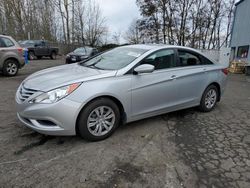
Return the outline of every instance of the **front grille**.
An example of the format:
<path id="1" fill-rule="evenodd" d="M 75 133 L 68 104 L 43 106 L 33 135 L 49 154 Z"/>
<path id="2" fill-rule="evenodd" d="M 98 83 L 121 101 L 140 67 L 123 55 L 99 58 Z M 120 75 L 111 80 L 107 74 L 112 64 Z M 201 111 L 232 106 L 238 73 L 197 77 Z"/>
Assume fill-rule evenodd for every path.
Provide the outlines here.
<path id="1" fill-rule="evenodd" d="M 24 85 L 22 85 L 19 91 L 19 97 L 20 101 L 24 102 L 26 100 L 35 93 L 37 92 L 37 90 L 29 89 L 24 87 Z"/>

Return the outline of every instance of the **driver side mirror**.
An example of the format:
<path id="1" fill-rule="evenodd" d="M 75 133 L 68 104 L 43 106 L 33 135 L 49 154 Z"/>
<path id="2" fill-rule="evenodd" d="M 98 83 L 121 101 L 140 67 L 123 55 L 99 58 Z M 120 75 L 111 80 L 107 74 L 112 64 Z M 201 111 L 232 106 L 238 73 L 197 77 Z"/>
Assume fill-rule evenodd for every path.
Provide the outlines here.
<path id="1" fill-rule="evenodd" d="M 137 74 L 148 73 L 152 73 L 155 69 L 156 68 L 152 65 L 148 64 L 143 64 L 141 65 L 140 65 L 134 69 L 134 72 Z"/>

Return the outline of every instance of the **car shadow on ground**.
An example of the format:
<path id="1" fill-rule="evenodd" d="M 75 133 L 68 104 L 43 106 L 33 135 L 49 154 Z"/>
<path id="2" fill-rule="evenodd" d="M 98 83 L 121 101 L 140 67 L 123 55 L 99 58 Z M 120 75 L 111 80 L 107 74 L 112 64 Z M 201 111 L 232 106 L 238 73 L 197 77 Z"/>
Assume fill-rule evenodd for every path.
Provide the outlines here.
<path id="1" fill-rule="evenodd" d="M 30 139 L 30 143 L 27 144 L 23 146 L 14 152 L 15 155 L 20 155 L 28 151 L 46 144 L 51 144 L 50 140 L 51 141 L 53 141 L 53 144 L 58 146 L 63 145 L 66 143 L 71 142 L 71 144 L 75 142 L 89 143 L 89 141 L 86 141 L 79 136 L 80 135 L 70 136 L 51 136 L 45 135 L 32 131 L 31 132 L 28 128 L 24 128 L 26 133 L 22 133 L 18 136 L 21 140 L 24 139 Z M 145 125 L 146 126 L 151 126 L 143 122 L 148 121 L 156 121 L 160 118 L 164 118 L 167 116 L 171 116 L 177 118 L 186 116 L 186 115 L 195 113 L 197 111 L 196 108 L 189 108 L 191 109 L 187 109 L 174 112 L 153 117 L 122 125 L 119 126 L 114 134 L 114 135 L 107 139 L 112 139 L 112 137 L 124 131 L 129 132 L 133 132 L 133 129 L 143 129 Z M 142 138 L 146 135 L 141 135 Z"/>

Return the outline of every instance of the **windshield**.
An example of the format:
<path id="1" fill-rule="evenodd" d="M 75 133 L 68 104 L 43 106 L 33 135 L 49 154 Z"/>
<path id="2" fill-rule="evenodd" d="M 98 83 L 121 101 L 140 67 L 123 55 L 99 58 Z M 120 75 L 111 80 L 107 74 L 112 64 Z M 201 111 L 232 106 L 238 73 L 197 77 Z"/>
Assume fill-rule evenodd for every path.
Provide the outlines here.
<path id="1" fill-rule="evenodd" d="M 148 50 L 143 49 L 133 48 L 126 48 L 122 47 L 120 48 L 116 48 L 112 50 L 102 54 L 84 63 L 84 66 L 92 66 L 99 69 L 110 70 L 118 70 L 127 66 L 128 65 Z"/>
<path id="2" fill-rule="evenodd" d="M 34 45 L 35 43 L 36 42 L 29 40 L 25 40 L 27 41 L 20 41 L 19 44 L 25 46 Z"/>
<path id="3" fill-rule="evenodd" d="M 74 50 L 75 53 L 79 53 L 87 55 L 88 54 L 89 54 L 90 49 L 86 48 L 78 48 Z"/>

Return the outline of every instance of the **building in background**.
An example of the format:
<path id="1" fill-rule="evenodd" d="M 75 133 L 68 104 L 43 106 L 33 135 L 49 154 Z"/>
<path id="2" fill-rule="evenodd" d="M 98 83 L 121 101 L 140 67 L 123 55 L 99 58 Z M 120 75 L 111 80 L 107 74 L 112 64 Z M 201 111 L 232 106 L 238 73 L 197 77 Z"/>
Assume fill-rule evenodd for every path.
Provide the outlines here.
<path id="1" fill-rule="evenodd" d="M 230 45 L 231 49 L 231 55 L 230 59 L 231 61 L 236 59 L 238 60 L 242 60 L 247 62 L 250 63 L 250 55 L 249 51 L 250 39 L 250 0 L 240 0 L 240 1 L 236 3 L 235 13 L 234 17 L 234 21 L 232 29 L 232 33 Z"/>

